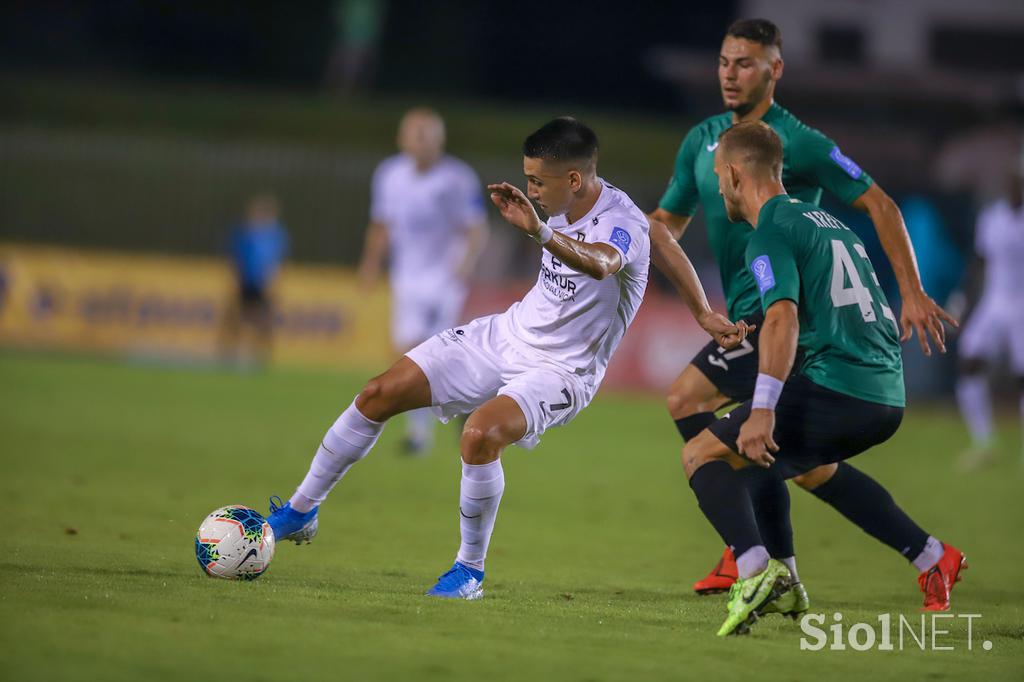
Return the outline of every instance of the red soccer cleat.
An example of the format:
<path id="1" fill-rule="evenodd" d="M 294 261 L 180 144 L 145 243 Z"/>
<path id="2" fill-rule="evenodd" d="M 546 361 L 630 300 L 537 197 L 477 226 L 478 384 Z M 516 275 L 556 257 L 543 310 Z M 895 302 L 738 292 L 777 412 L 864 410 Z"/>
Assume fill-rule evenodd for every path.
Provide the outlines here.
<path id="1" fill-rule="evenodd" d="M 947 611 L 950 607 L 950 595 L 955 584 L 962 579 L 961 572 L 969 567 L 966 558 L 956 547 L 943 543 L 944 553 L 937 563 L 930 569 L 920 574 L 918 579 L 921 590 L 925 596 L 922 611 Z"/>
<path id="2" fill-rule="evenodd" d="M 704 578 L 694 583 L 693 589 L 699 595 L 709 595 L 727 592 L 738 578 L 738 570 L 733 553 L 727 546 L 721 558 L 710 573 Z"/>

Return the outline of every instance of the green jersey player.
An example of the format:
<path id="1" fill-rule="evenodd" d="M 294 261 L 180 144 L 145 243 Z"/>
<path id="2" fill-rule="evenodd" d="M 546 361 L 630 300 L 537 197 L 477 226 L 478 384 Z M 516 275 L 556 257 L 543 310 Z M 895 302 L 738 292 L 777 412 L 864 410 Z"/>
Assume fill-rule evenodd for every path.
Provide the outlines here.
<path id="1" fill-rule="evenodd" d="M 783 147 L 780 137 L 762 121 L 739 123 L 721 135 L 714 163 L 728 219 L 746 222 L 755 227 L 744 252 L 765 315 L 761 331 L 758 371 L 753 397 L 689 441 L 683 449 L 683 464 L 702 511 L 736 555 L 739 578 L 732 587 L 727 618 L 717 634 L 743 633 L 761 612 L 792 611 L 791 570 L 769 554 L 747 485 L 738 471 L 752 464 L 790 478 L 855 456 L 891 437 L 901 424 L 905 402 L 898 328 L 860 239 L 839 220 L 816 206 L 787 194 L 782 181 Z M 950 592 L 967 562 L 960 551 L 935 539 L 907 518 L 903 532 L 923 550 L 913 560 L 919 569 L 926 610 L 948 610 Z"/>
<path id="2" fill-rule="evenodd" d="M 759 326 L 762 319 L 756 282 L 744 264 L 744 253 L 753 232 L 749 224 L 729 222 L 712 164 L 720 135 L 738 122 L 759 120 L 771 127 L 783 143 L 782 180 L 792 197 L 817 205 L 825 189 L 843 202 L 869 213 L 899 282 L 902 301 L 900 316 L 904 341 L 916 330 L 924 353 L 930 354 L 929 335 L 941 351 L 945 351 L 942 321 L 956 323 L 924 293 L 901 213 L 890 197 L 828 137 L 806 125 L 773 100 L 775 84 L 782 77 L 781 36 L 777 27 L 767 20 L 743 20 L 729 27 L 719 57 L 719 81 L 726 112 L 709 118 L 691 129 L 679 149 L 672 179 L 652 217 L 652 262 L 670 277 L 679 240 L 699 206 L 703 208 L 712 250 L 719 266 L 730 318 Z M 715 420 L 715 410 L 751 398 L 757 373 L 759 335 L 755 329 L 738 349 L 727 350 L 712 343 L 702 348 L 672 385 L 667 400 L 668 408 L 684 441 L 694 437 Z M 852 467 L 834 465 L 807 472 L 794 481 L 832 506 L 867 533 L 911 558 L 918 548 L 907 549 L 906 537 L 896 531 L 904 526 L 874 480 Z M 780 479 L 753 472 L 746 475 L 760 515 L 768 515 L 765 525 L 778 525 L 788 517 L 788 492 Z M 693 586 L 700 595 L 728 590 L 737 575 L 733 554 L 728 548 L 712 573 Z M 767 539 L 771 551 L 794 569 L 792 530 L 782 525 L 780 536 Z M 860 503 L 867 495 L 874 502 L 866 507 Z"/>

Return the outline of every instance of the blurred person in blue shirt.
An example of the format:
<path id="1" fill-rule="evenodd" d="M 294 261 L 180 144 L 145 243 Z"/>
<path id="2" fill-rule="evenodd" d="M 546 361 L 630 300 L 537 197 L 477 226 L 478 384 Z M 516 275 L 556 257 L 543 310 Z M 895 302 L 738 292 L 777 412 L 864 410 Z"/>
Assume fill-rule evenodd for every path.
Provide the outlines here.
<path id="1" fill-rule="evenodd" d="M 279 203 L 273 195 L 265 194 L 252 197 L 247 204 L 245 220 L 231 228 L 228 245 L 230 261 L 237 285 L 236 298 L 227 308 L 223 328 L 223 347 L 228 356 L 240 361 L 245 358 L 244 332 L 252 331 L 254 358 L 263 364 L 270 360 L 272 346 L 273 308 L 270 290 L 288 252 L 289 240 L 287 232 L 279 219 Z"/>

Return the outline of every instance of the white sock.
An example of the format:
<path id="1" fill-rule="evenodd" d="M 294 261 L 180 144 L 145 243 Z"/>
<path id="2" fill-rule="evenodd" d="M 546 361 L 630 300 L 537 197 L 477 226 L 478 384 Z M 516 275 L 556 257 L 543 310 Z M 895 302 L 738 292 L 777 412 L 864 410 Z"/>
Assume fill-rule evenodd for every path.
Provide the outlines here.
<path id="1" fill-rule="evenodd" d="M 923 551 L 911 562 L 919 572 L 924 572 L 928 570 L 938 563 L 944 553 L 944 549 L 941 542 L 929 535 Z"/>
<path id="2" fill-rule="evenodd" d="M 993 430 L 991 400 L 987 378 L 981 374 L 974 376 L 964 376 L 959 379 L 956 390 L 957 400 L 962 415 L 966 423 L 974 445 L 985 446 L 991 443 Z"/>
<path id="3" fill-rule="evenodd" d="M 435 421 L 434 416 L 430 408 L 420 408 L 422 409 L 412 410 L 406 414 L 407 426 L 407 437 L 414 443 L 419 446 L 425 447 L 431 444 Z"/>
<path id="4" fill-rule="evenodd" d="M 799 582 L 799 577 L 797 572 L 795 556 L 788 557 L 779 559 L 779 561 L 785 565 L 790 571 L 792 582 L 795 583 Z"/>
<path id="5" fill-rule="evenodd" d="M 360 413 L 354 402 L 341 414 L 325 435 L 312 461 L 308 473 L 289 502 L 295 510 L 304 513 L 319 505 L 352 465 L 367 455 L 382 431 L 384 424 L 368 419 Z"/>
<path id="6" fill-rule="evenodd" d="M 739 578 L 745 579 L 764 571 L 770 558 L 766 549 L 762 544 L 752 547 L 736 558 Z"/>
<path id="7" fill-rule="evenodd" d="M 500 459 L 487 464 L 473 465 L 464 463 L 460 489 L 460 518 L 461 544 L 456 558 L 459 562 L 477 570 L 483 571 L 486 554 L 504 487 L 504 476 Z"/>

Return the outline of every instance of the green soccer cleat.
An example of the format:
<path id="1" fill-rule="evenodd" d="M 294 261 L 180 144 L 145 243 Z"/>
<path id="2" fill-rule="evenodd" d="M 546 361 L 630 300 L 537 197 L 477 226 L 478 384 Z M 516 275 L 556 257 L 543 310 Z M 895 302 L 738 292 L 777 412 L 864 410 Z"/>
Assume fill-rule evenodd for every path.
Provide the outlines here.
<path id="1" fill-rule="evenodd" d="M 791 584 L 791 589 L 780 597 L 767 603 L 760 611 L 761 614 L 778 613 L 796 620 L 809 610 L 809 595 L 801 582 Z"/>
<path id="2" fill-rule="evenodd" d="M 758 574 L 746 579 L 738 579 L 731 589 L 728 604 L 728 616 L 717 633 L 718 637 L 732 634 L 747 634 L 753 624 L 761 613 L 761 609 L 770 602 L 778 599 L 791 589 L 791 575 L 785 565 L 774 559 L 770 559 L 765 570 Z"/>

